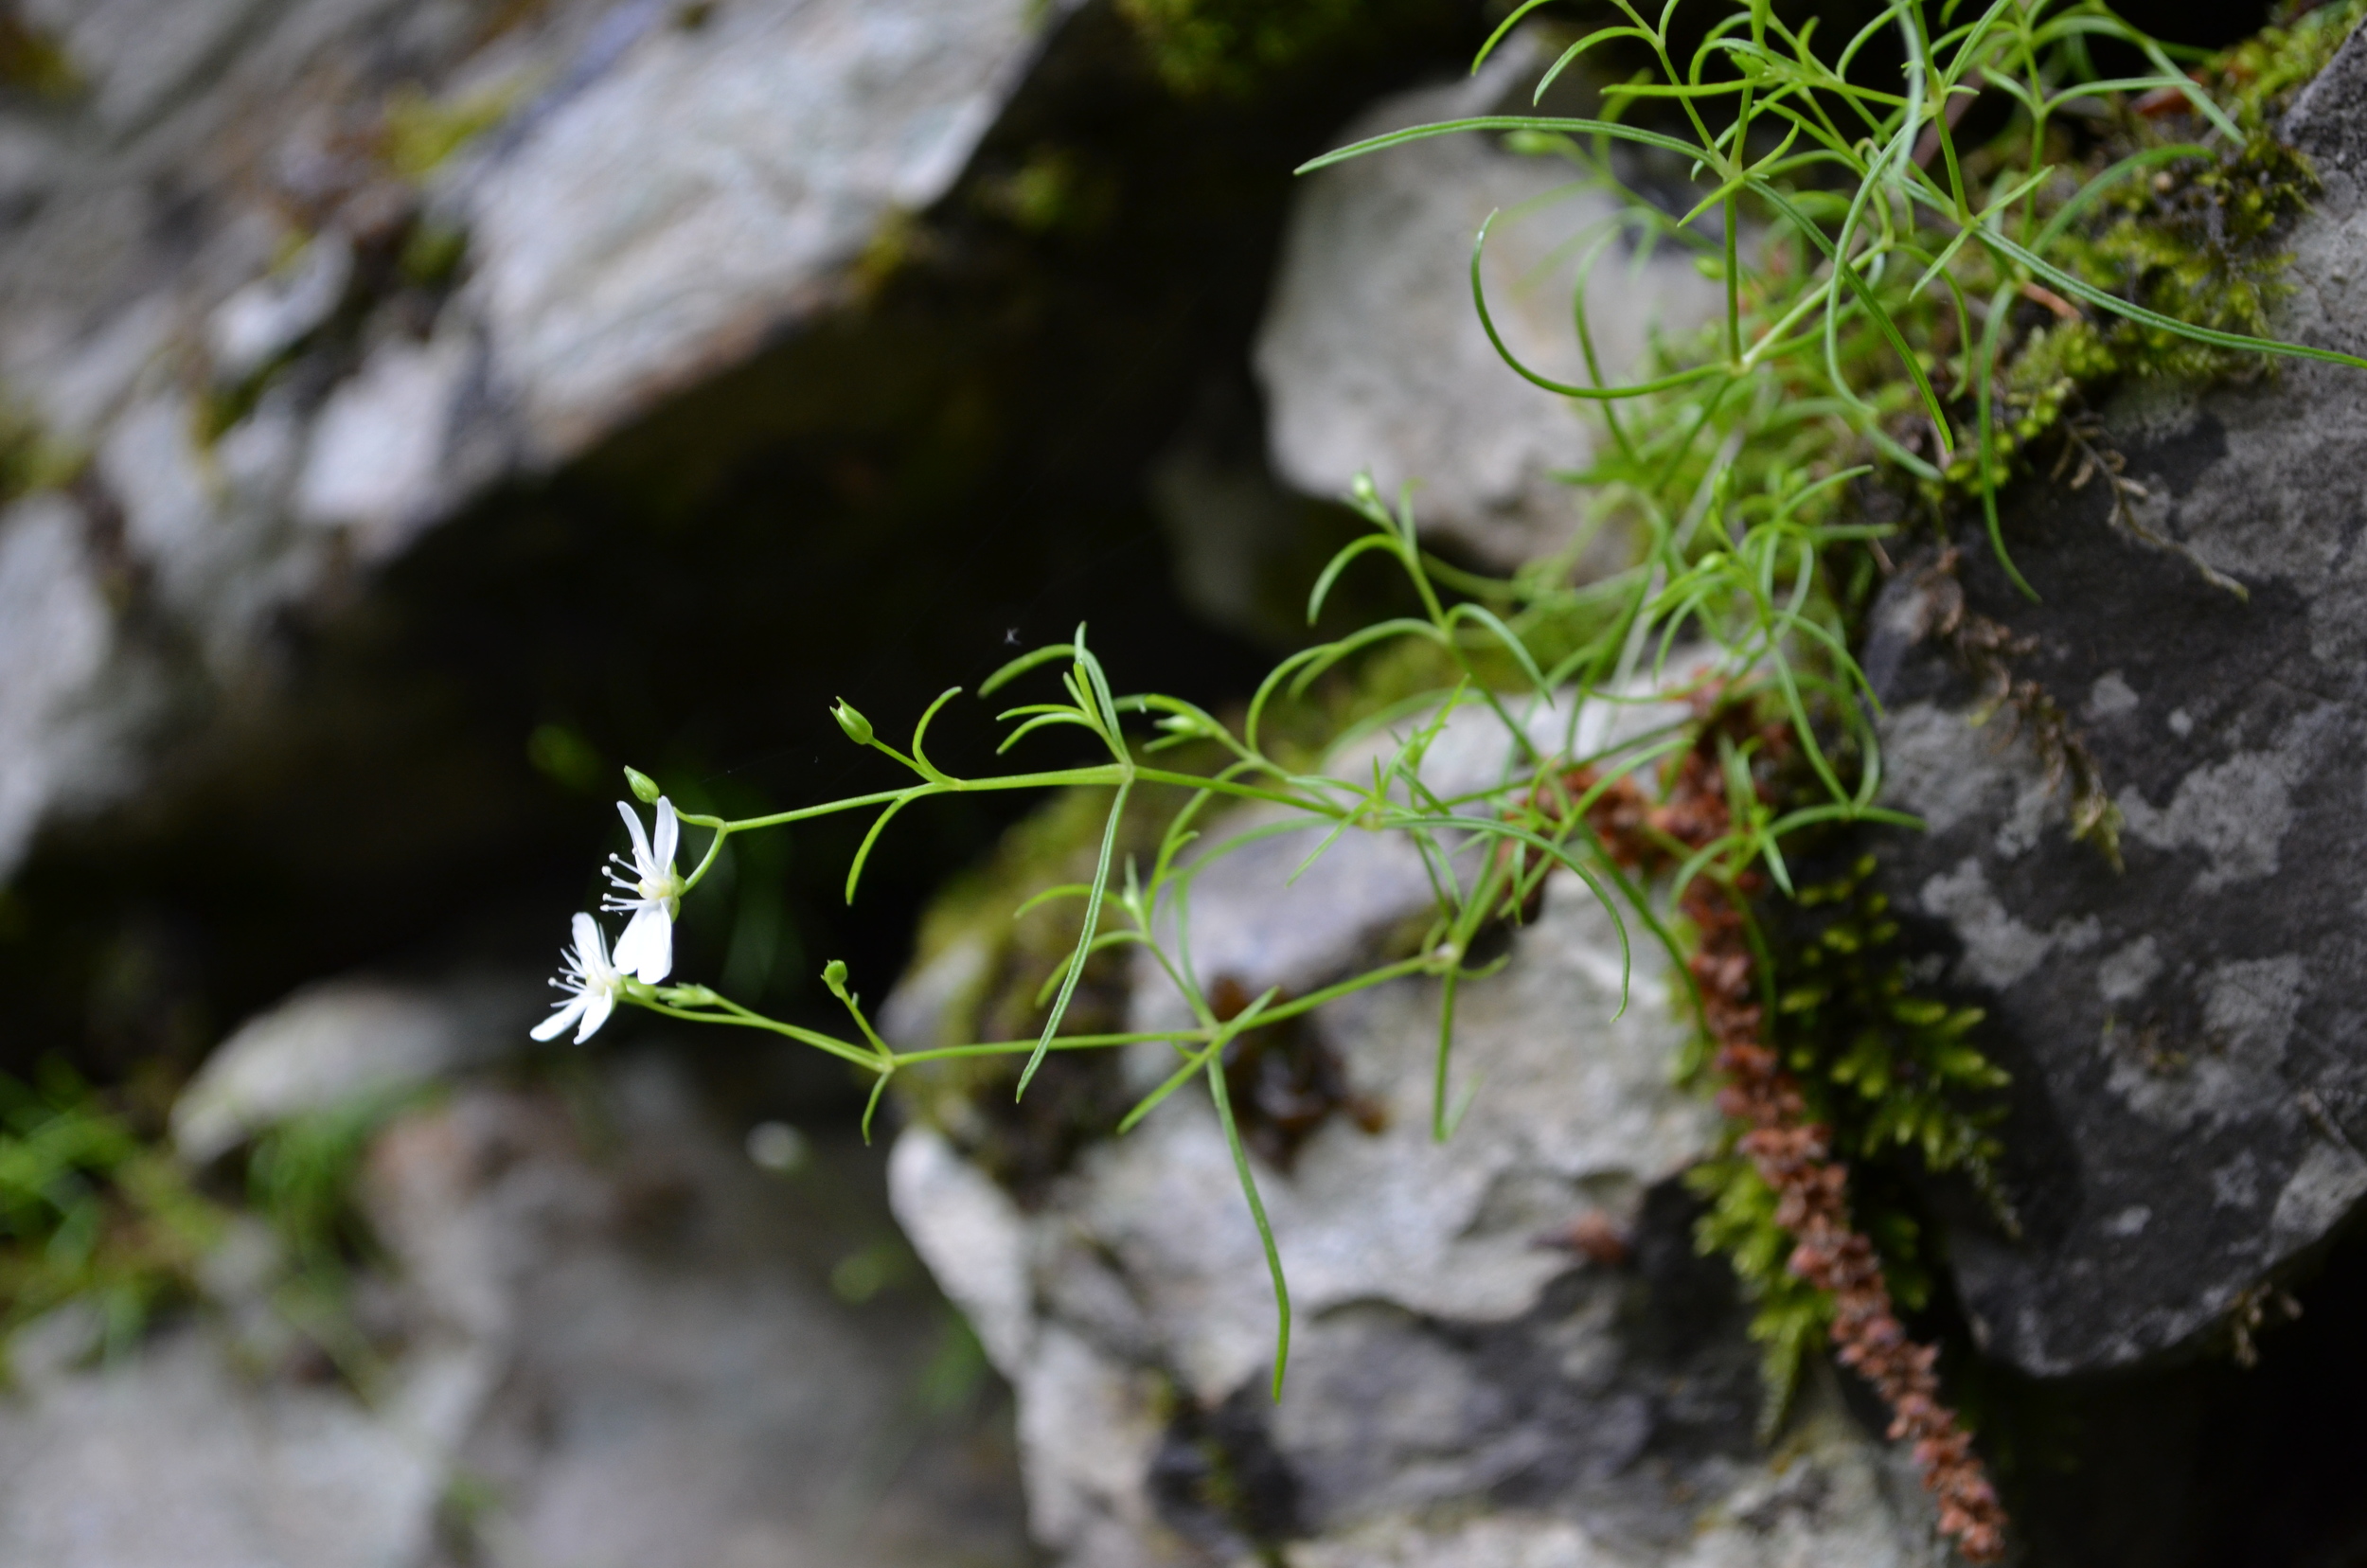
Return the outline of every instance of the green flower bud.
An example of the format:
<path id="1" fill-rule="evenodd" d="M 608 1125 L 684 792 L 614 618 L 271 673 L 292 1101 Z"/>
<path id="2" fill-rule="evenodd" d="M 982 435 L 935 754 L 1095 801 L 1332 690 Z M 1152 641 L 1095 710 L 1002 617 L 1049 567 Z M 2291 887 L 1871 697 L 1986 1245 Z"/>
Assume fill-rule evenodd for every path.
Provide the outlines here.
<path id="1" fill-rule="evenodd" d="M 645 804 L 655 804 L 661 796 L 662 792 L 658 784 L 648 775 L 628 765 L 623 770 L 630 789 L 633 795 Z"/>
<path id="2" fill-rule="evenodd" d="M 821 973 L 826 985 L 834 994 L 843 998 L 845 994 L 845 982 L 848 972 L 847 966 L 842 960 L 831 960 Z"/>
<path id="3" fill-rule="evenodd" d="M 873 739 L 874 731 L 867 719 L 842 699 L 832 708 L 832 716 L 848 738 L 860 745 L 868 745 Z"/>

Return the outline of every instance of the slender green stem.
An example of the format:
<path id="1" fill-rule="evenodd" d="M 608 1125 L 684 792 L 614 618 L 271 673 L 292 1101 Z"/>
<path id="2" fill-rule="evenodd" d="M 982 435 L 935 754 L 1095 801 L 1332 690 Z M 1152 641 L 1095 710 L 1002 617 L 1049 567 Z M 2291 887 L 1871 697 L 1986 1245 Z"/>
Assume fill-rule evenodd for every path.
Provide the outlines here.
<path id="1" fill-rule="evenodd" d="M 751 1027 L 776 1033 L 817 1048 L 868 1070 L 880 1067 L 880 1058 L 871 1051 L 822 1034 L 739 1008 L 725 1015 L 682 1007 L 657 1001 L 636 999 L 636 1005 L 662 1015 L 686 1022 Z"/>
<path id="2" fill-rule="evenodd" d="M 1204 1043 L 1207 1031 L 1186 1029 L 1055 1036 L 1048 1048 L 1057 1051 L 1102 1048 L 1150 1042 Z M 1008 1055 L 1033 1054 L 1041 1042 L 1035 1038 L 972 1043 L 899 1052 L 896 1060 L 902 1064 Z"/>

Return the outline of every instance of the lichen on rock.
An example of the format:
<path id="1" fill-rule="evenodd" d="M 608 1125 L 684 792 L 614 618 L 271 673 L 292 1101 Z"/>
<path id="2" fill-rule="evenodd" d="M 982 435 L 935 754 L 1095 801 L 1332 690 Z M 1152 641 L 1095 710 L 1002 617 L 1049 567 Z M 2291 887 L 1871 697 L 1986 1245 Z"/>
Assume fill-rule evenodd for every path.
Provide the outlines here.
<path id="1" fill-rule="evenodd" d="M 1930 831 L 1884 846 L 1888 884 L 1961 993 L 1990 1010 L 1984 1037 L 2016 1080 L 2002 1170 L 2027 1232 L 2019 1242 L 1961 1223 L 1949 1239 L 1959 1289 L 1988 1352 L 2038 1373 L 2127 1365 L 2197 1342 L 2245 1295 L 2328 1237 L 2367 1191 L 2346 988 L 2362 971 L 2340 903 L 2351 832 L 2357 615 L 2341 563 L 2361 523 L 2358 496 L 2339 476 L 2358 469 L 2354 371 L 2292 365 L 2268 382 L 2183 396 L 2134 388 L 2102 410 L 2102 437 L 2124 456 L 2146 527 L 2175 551 L 2116 527 L 2104 489 L 2031 485 L 2008 515 L 2005 542 L 2041 597 L 2023 601 L 1977 548 L 1964 554 L 1966 601 L 2027 641 L 2016 669 L 2056 696 L 2089 747 L 2119 815 L 2125 872 L 2066 843 L 2067 811 L 2030 739 L 2008 722 L 1967 722 L 1978 700 L 1926 630 L 1931 579 L 1902 572 L 1875 612 L 1866 663 L 1885 702 L 1891 799 L 1926 816 Z M 2282 133 L 2317 161 L 2326 190 L 2287 240 L 2294 258 L 2281 329 L 2312 343 L 2357 347 L 2361 327 L 2345 290 L 2360 201 L 2348 167 L 2365 151 L 2353 115 L 2367 43 L 2355 36 L 2301 98 Z M 2198 574 L 2189 554 L 2244 589 L 2241 599 Z"/>

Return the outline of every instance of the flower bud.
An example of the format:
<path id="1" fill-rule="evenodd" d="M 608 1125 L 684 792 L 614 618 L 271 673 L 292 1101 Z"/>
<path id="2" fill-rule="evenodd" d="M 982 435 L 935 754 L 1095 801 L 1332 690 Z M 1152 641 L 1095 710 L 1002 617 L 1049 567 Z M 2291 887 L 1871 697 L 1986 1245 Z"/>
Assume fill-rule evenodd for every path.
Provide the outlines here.
<path id="1" fill-rule="evenodd" d="M 655 804 L 661 797 L 660 786 L 648 775 L 628 765 L 623 770 L 632 793 L 645 804 Z"/>
<path id="2" fill-rule="evenodd" d="M 843 999 L 845 995 L 845 986 L 848 971 L 844 961 L 834 959 L 828 963 L 822 973 L 823 980 L 833 994 Z"/>
<path id="3" fill-rule="evenodd" d="M 841 699 L 832 709 L 832 716 L 848 738 L 860 745 L 866 745 L 871 742 L 874 733 L 872 725 L 862 714 Z"/>

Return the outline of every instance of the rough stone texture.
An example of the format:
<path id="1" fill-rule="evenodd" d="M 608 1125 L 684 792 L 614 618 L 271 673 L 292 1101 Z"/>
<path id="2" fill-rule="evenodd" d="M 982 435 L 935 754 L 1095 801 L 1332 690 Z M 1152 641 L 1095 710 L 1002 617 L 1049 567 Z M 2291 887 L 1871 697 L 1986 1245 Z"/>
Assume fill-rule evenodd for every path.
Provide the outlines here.
<path id="1" fill-rule="evenodd" d="M 386 1372 L 368 1404 L 320 1375 L 268 1301 L 272 1244 L 258 1228 L 208 1262 L 211 1306 L 114 1365 L 77 1369 L 87 1333 L 68 1313 L 42 1324 L 11 1346 L 19 1392 L 0 1412 L 0 1563 L 9 1568 L 596 1568 L 616 1563 L 1015 1564 L 1028 1560 L 1007 1444 L 979 1389 L 927 1398 L 923 1372 L 959 1344 L 950 1312 L 923 1289 L 878 1203 L 876 1162 L 840 1139 L 789 1180 L 759 1171 L 675 1062 L 656 1055 L 600 1064 L 565 1101 L 552 1091 L 461 1084 L 441 1104 L 400 1118 L 372 1148 L 360 1192 L 397 1268 L 356 1290 L 354 1320 L 387 1348 Z M 294 1002 L 272 1022 L 282 1058 L 311 1045 L 328 1065 L 300 1076 L 320 1082 L 348 1065 L 358 1044 L 433 1033 L 466 1005 L 348 987 Z M 831 1269 L 861 1254 L 884 1288 L 859 1304 L 832 1294 Z"/>
<path id="2" fill-rule="evenodd" d="M 241 1376 L 205 1330 L 189 1325 L 165 1334 L 129 1363 L 84 1373 L 44 1367 L 24 1378 L 16 1398 L 0 1412 L 0 1564 L 37 1568 L 410 1568 L 429 1550 L 445 1472 L 436 1456 L 485 1393 L 483 1367 L 464 1362 L 415 1361 L 400 1387 L 374 1413 L 336 1389 L 256 1383 Z"/>
<path id="3" fill-rule="evenodd" d="M 121 716 L 151 705 L 142 700 L 151 684 L 110 669 L 113 616 L 78 513 L 62 497 L 43 495 L 0 512 L 0 864 L 11 864 L 53 800 L 64 793 L 119 791 L 133 767 L 122 747 Z"/>
<path id="4" fill-rule="evenodd" d="M 1470 241 L 1491 210 L 1501 208 L 1483 268 L 1492 314 L 1511 348 L 1540 374 L 1576 384 L 1588 378 L 1569 323 L 1577 256 L 1616 219 L 1618 203 L 1601 190 L 1574 188 L 1575 170 L 1557 159 L 1515 156 L 1476 134 L 1407 144 L 1312 174 L 1297 204 L 1255 361 L 1270 404 L 1270 448 L 1279 475 L 1312 495 L 1338 497 L 1367 469 L 1388 495 L 1412 479 L 1422 526 L 1496 562 L 1514 563 L 1562 546 L 1580 521 L 1576 494 L 1552 474 L 1586 465 L 1597 424 L 1570 402 L 1522 379 L 1499 357 L 1480 324 L 1468 286 Z M 1587 313 L 1605 375 L 1615 382 L 1632 371 L 1656 328 L 1682 333 L 1708 318 L 1717 294 L 1673 246 L 1639 265 L 1625 241 L 1613 241 L 1592 276 Z M 1514 37 L 1472 80 L 1388 98 L 1342 131 L 1335 145 L 1417 124 L 1484 114 L 1530 112 L 1530 91 L 1554 52 L 1529 33 Z"/>
<path id="5" fill-rule="evenodd" d="M 513 401 L 525 452 L 542 460 L 566 454 L 666 390 L 728 365 L 815 302 L 892 212 L 924 207 L 951 187 L 1030 55 L 1038 30 L 1063 9 L 1017 0 L 912 0 L 891 7 L 858 0 L 723 6 L 695 30 L 665 26 L 675 7 L 644 4 L 614 12 L 603 28 L 645 33 L 596 74 L 580 65 L 494 153 L 464 191 L 478 258 L 461 301 L 489 337 L 492 379 Z"/>
<path id="6" fill-rule="evenodd" d="M 157 721 L 253 673 L 272 616 L 332 589 L 347 562 L 383 563 L 496 479 L 547 468 L 848 295 L 847 270 L 892 215 L 929 205 L 950 187 L 1065 8 L 1011 0 L 742 0 L 700 7 L 651 0 L 504 8 L 384 0 L 36 0 L 25 16 L 63 50 L 81 81 L 63 99 L 1 105 L 0 385 L 58 458 L 91 457 L 84 481 L 0 516 L 0 605 L 40 606 L 0 621 L 0 872 L 55 806 L 88 811 L 134 788 Z M 402 148 L 488 119 L 492 127 L 424 169 Z M 438 248 L 466 251 L 456 273 L 418 259 Z"/>
<path id="7" fill-rule="evenodd" d="M 925 1378 L 954 1329 L 949 1313 L 910 1283 L 858 1300 L 839 1300 L 823 1282 L 850 1255 L 905 1256 L 866 1185 L 866 1159 L 841 1140 L 801 1178 L 769 1177 L 716 1129 L 683 1073 L 662 1059 L 643 1059 L 611 1077 L 604 1101 L 619 1144 L 611 1159 L 591 1162 L 552 1101 L 483 1092 L 384 1139 L 373 1164 L 383 1226 L 403 1238 L 413 1273 L 436 1290 L 455 1327 L 498 1350 L 500 1378 L 453 1457 L 456 1472 L 489 1488 L 495 1503 L 468 1532 L 488 1568 L 626 1568 L 662 1560 L 699 1563 L 1016 1564 L 1027 1560 L 1006 1452 L 971 1405 L 931 1408 Z"/>
<path id="8" fill-rule="evenodd" d="M 1308 1028 L 1386 1116 L 1378 1133 L 1331 1118 L 1283 1169 L 1257 1169 L 1296 1306 L 1289 1387 L 1279 1408 L 1265 1402 L 1275 1316 L 1262 1256 L 1214 1115 L 1197 1091 L 1179 1096 L 1124 1138 L 1092 1147 L 1038 1210 L 1024 1211 L 926 1126 L 903 1133 L 891 1163 L 891 1197 L 909 1236 L 1016 1387 L 1032 1529 L 1072 1567 L 1250 1560 L 1255 1543 L 1288 1540 L 1291 1562 L 1406 1564 L 1918 1563 L 1935 1561 L 1914 1483 L 1818 1388 L 1783 1454 L 1771 1463 L 1753 1441 L 1759 1386 L 1730 1274 L 1692 1252 L 1690 1204 L 1670 1178 L 1713 1144 L 1715 1114 L 1669 1078 L 1681 1039 L 1658 951 L 1637 954 L 1630 1008 L 1614 1022 L 1621 971 L 1609 918 L 1574 878 L 1558 877 L 1504 975 L 1464 989 L 1458 1013 L 1456 1082 L 1474 1091 L 1455 1138 L 1438 1146 L 1429 1133 L 1437 988 L 1406 981 L 1324 1008 Z M 1550 1240 L 1591 1214 L 1632 1238 L 1624 1265 L 1579 1263 Z M 1334 922 L 1342 932 L 1372 928 L 1369 909 Z"/>
<path id="9" fill-rule="evenodd" d="M 2107 412 L 2107 443 L 2127 454 L 2142 523 L 2247 586 L 2248 602 L 2208 583 L 2190 561 L 2112 526 L 2102 482 L 2078 491 L 2035 484 L 2009 512 L 2006 543 L 2041 597 L 2020 599 L 1977 540 L 1964 545 L 1965 603 L 2037 642 L 2013 667 L 2055 697 L 2092 752 L 2124 819 L 2125 873 L 2067 837 L 2065 809 L 2032 734 L 2005 714 L 1976 725 L 1980 697 L 1937 635 L 1951 590 L 1913 568 L 1900 573 L 1878 604 L 1865 663 L 1883 699 L 1888 801 L 1926 817 L 1929 833 L 1895 836 L 1883 849 L 1900 907 L 1926 929 L 1948 982 L 1991 1009 L 1985 1040 L 2015 1077 L 2007 1177 L 2025 1234 L 2011 1242 L 1968 1221 L 1950 1238 L 1957 1285 L 1990 1353 L 2042 1375 L 2121 1366 L 2195 1340 L 2282 1265 L 2328 1238 L 2367 1193 L 2367 948 L 2358 919 L 2367 847 L 2358 831 L 2367 584 L 2358 545 L 2367 527 L 2367 428 L 2358 418 L 2367 372 L 2290 363 L 2272 379 L 2203 396 L 2132 395 Z M 2355 353 L 2367 348 L 2367 41 L 2355 36 L 2298 106 L 2288 130 L 2326 174 L 2324 202 L 2292 235 L 2299 286 L 2286 331 Z"/>

